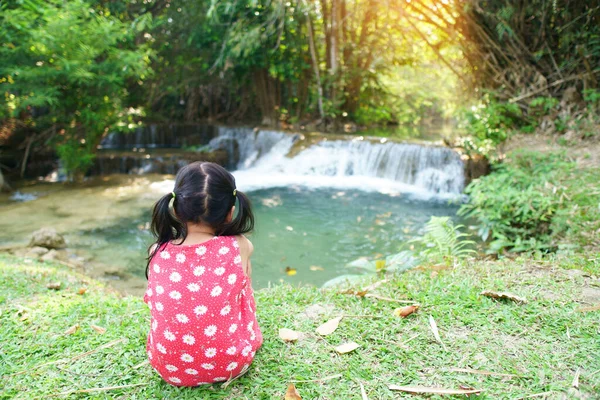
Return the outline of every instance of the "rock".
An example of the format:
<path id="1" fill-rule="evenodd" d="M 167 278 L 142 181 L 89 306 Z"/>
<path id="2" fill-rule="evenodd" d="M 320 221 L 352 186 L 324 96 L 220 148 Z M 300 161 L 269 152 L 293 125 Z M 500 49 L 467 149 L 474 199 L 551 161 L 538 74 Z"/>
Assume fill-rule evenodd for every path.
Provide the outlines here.
<path id="1" fill-rule="evenodd" d="M 54 249 L 52 249 L 42 256 L 41 257 L 40 259 L 45 262 L 55 261 L 59 259 L 59 253 Z"/>
<path id="2" fill-rule="evenodd" d="M 37 246 L 42 247 L 49 249 L 58 249 L 66 247 L 66 243 L 64 237 L 57 232 L 54 228 L 41 228 L 40 230 L 36 231 L 32 234 L 31 239 L 29 245 L 31 247 Z"/>
<path id="3" fill-rule="evenodd" d="M 18 249 L 14 254 L 20 257 L 27 258 L 36 259 L 48 253 L 48 249 L 44 248 L 45 247 L 33 246 L 35 247 L 28 248 L 24 248 Z"/>

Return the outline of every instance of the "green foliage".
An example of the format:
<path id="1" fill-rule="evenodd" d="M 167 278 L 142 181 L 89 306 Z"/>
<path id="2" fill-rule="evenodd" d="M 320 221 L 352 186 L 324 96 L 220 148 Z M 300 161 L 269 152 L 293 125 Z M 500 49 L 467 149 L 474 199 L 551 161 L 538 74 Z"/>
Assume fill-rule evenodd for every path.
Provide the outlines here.
<path id="1" fill-rule="evenodd" d="M 517 104 L 497 101 L 491 95 L 485 95 L 482 99 L 479 104 L 462 110 L 461 117 L 461 126 L 467 134 L 461 138 L 460 145 L 466 150 L 468 154 L 478 154 L 489 156 L 495 147 L 507 139 L 512 131 L 521 125 L 522 119 L 522 115 L 520 109 Z"/>
<path id="2" fill-rule="evenodd" d="M 469 202 L 460 209 L 459 214 L 477 220 L 480 226 L 480 234 L 484 241 L 491 237 L 490 252 L 499 252 L 506 250 L 519 252 L 532 250 L 551 251 L 558 247 L 554 239 L 561 231 L 556 229 L 556 219 L 558 214 L 565 209 L 567 194 L 560 181 L 563 176 L 574 168 L 574 164 L 561 155 L 557 154 L 544 155 L 539 153 L 522 151 L 514 153 L 502 163 L 495 166 L 493 173 L 474 181 L 467 187 L 466 192 L 470 197 Z"/>
<path id="3" fill-rule="evenodd" d="M 420 238 L 410 241 L 416 244 L 420 248 L 419 257 L 429 263 L 444 263 L 450 266 L 457 259 L 476 253 L 472 246 L 475 242 L 467 239 L 470 235 L 460 231 L 465 227 L 462 225 L 455 225 L 450 217 L 438 217 L 432 216 L 430 220 L 425 227 L 425 235 Z"/>
<path id="4" fill-rule="evenodd" d="M 135 46 L 133 40 L 138 27 L 137 23 L 126 23 L 111 15 L 109 11 L 83 0 L 74 0 L 68 2 L 29 0 L 26 7 L 19 6 L 19 2 L 4 3 L 0 15 L 0 57 L 3 61 L 0 67 L 0 80 L 4 82 L 5 98 L 10 99 L 8 115 L 16 117 L 29 114 L 29 127 L 41 133 L 51 131 L 61 133 L 54 138 L 64 165 L 69 173 L 83 172 L 90 164 L 95 147 L 105 133 L 125 118 L 127 114 L 124 103 L 128 94 L 127 87 L 133 79 L 139 86 L 150 72 L 148 66 L 150 53 L 145 46 Z"/>

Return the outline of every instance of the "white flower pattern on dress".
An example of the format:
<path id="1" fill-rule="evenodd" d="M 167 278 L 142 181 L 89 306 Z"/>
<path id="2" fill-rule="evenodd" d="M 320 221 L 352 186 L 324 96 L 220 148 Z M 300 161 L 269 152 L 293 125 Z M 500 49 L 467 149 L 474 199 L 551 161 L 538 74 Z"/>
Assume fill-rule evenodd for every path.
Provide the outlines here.
<path id="1" fill-rule="evenodd" d="M 206 327 L 204 331 L 205 335 L 210 337 L 214 336 L 217 330 L 217 328 L 215 325 L 211 325 L 207 327 Z"/>
<path id="2" fill-rule="evenodd" d="M 213 358 L 217 353 L 217 349 L 215 348 L 208 348 L 205 352 L 205 356 L 208 358 Z"/>
<path id="3" fill-rule="evenodd" d="M 147 290 L 144 299 L 151 309 L 150 332 L 148 338 L 148 357 L 152 365 L 167 382 L 179 386 L 194 386 L 224 381 L 247 370 L 262 339 L 254 314 L 255 304 L 251 287 L 240 271 L 241 257 L 235 237 L 215 237 L 204 244 L 191 247 L 177 247 L 168 243 L 153 257 Z"/>
<path id="4" fill-rule="evenodd" d="M 198 266 L 194 268 L 193 273 L 195 276 L 199 276 L 203 275 L 205 271 L 205 267 L 203 266 Z"/>
<path id="5" fill-rule="evenodd" d="M 182 339 L 185 344 L 192 345 L 195 343 L 195 339 L 194 336 L 190 335 L 191 334 L 187 334 L 183 336 Z"/>
<path id="6" fill-rule="evenodd" d="M 177 313 L 176 318 L 180 323 L 187 323 L 189 322 L 189 318 L 184 314 L 178 314 Z"/>
<path id="7" fill-rule="evenodd" d="M 219 249 L 219 254 L 223 255 L 227 255 L 225 254 L 229 253 L 230 249 L 228 247 L 224 246 Z"/>
<path id="8" fill-rule="evenodd" d="M 185 353 L 181 355 L 180 359 L 184 362 L 190 363 L 194 361 L 194 357 L 189 354 Z"/>
<path id="9" fill-rule="evenodd" d="M 222 288 L 219 286 L 215 286 L 212 290 L 210 294 L 212 297 L 216 297 L 219 296 L 222 292 Z"/>
<path id="10" fill-rule="evenodd" d="M 207 311 L 207 307 L 203 305 L 199 305 L 194 308 L 194 313 L 197 315 L 204 315 Z"/>
<path id="11" fill-rule="evenodd" d="M 223 317 L 224 316 L 230 313 L 231 310 L 231 306 L 227 305 L 221 309 L 220 313 Z"/>

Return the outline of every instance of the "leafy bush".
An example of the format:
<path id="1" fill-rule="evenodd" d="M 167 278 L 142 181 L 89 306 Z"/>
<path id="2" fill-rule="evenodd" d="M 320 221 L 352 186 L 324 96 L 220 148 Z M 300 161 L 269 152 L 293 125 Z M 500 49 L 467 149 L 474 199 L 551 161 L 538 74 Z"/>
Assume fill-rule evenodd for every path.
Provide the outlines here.
<path id="1" fill-rule="evenodd" d="M 466 136 L 460 139 L 459 145 L 463 147 L 468 154 L 480 154 L 485 156 L 489 156 L 496 146 L 506 140 L 513 129 L 518 128 L 521 123 L 522 115 L 520 109 L 517 104 L 496 101 L 491 95 L 485 95 L 479 104 L 470 108 L 461 110 L 461 126 L 466 132 Z"/>
<path id="2" fill-rule="evenodd" d="M 545 154 L 521 151 L 514 153 L 501 164 L 496 165 L 493 173 L 474 181 L 467 187 L 466 192 L 471 198 L 460 210 L 458 214 L 476 219 L 480 225 L 479 233 L 484 241 L 491 237 L 490 252 L 499 252 L 504 250 L 517 251 L 528 251 L 533 250 L 550 251 L 556 249 L 555 236 L 559 231 L 556 218 L 565 208 L 566 190 L 560 183 L 565 174 L 571 171 L 574 165 L 561 154 Z"/>
<path id="3" fill-rule="evenodd" d="M 438 217 L 432 216 L 425 228 L 425 235 L 421 238 L 416 239 L 411 242 L 418 244 L 421 249 L 418 257 L 431 263 L 438 263 L 442 262 L 449 265 L 457 258 L 462 258 L 474 253 L 476 251 L 468 246 L 473 246 L 474 241 L 466 239 L 471 235 L 459 231 L 465 226 L 461 225 L 455 225 L 450 217 Z"/>

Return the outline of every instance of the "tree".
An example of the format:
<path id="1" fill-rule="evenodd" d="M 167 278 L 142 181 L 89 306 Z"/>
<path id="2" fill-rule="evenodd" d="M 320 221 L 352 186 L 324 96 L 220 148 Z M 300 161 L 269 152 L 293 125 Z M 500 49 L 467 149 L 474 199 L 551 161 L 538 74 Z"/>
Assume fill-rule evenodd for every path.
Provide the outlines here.
<path id="1" fill-rule="evenodd" d="M 71 178 L 82 175 L 93 161 L 95 150 L 103 135 L 111 129 L 127 124 L 128 113 L 123 104 L 128 94 L 128 85 L 143 85 L 144 80 L 151 72 L 149 65 L 151 53 L 146 45 L 134 44 L 133 39 L 150 19 L 146 18 L 137 21 L 133 24 L 123 22 L 111 15 L 109 10 L 82 0 L 74 0 L 66 2 L 55 0 L 4 1 L 0 15 L 0 57 L 3 61 L 0 67 L 0 79 L 3 83 L 5 106 L 8 115 L 19 118 L 28 133 L 29 148 L 34 141 L 42 139 L 55 143 L 63 166 Z"/>

